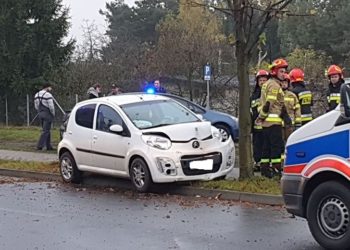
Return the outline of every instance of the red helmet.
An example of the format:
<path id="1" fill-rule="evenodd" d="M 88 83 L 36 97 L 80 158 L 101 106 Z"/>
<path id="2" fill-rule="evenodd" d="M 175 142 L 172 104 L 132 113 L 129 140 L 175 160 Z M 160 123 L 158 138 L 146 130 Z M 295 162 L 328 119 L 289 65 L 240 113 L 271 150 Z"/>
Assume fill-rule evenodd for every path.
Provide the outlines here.
<path id="1" fill-rule="evenodd" d="M 274 60 L 270 66 L 271 71 L 271 75 L 275 75 L 277 74 L 277 70 L 280 68 L 287 68 L 288 66 L 288 64 L 286 60 L 282 59 L 278 59 Z"/>
<path id="2" fill-rule="evenodd" d="M 297 82 L 303 82 L 304 80 L 304 71 L 302 69 L 296 68 L 294 69 L 292 69 L 289 74 L 290 78 L 290 82 L 292 83 Z"/>
<path id="3" fill-rule="evenodd" d="M 343 74 L 342 70 L 339 66 L 335 65 L 332 65 L 328 68 L 327 73 L 328 77 L 330 77 L 332 75 L 339 74 L 342 79 L 343 79 Z"/>
<path id="4" fill-rule="evenodd" d="M 290 77 L 288 73 L 285 73 L 284 76 L 284 80 L 289 82 L 288 83 L 290 82 Z"/>
<path id="5" fill-rule="evenodd" d="M 258 79 L 260 77 L 269 77 L 269 75 L 270 75 L 268 71 L 264 70 L 259 70 L 256 75 L 256 79 Z"/>

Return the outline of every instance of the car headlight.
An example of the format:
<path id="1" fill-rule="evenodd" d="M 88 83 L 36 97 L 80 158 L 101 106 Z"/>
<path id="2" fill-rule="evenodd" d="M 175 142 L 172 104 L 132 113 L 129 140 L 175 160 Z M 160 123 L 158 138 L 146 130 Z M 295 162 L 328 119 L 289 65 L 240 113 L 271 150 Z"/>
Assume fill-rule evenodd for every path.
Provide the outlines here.
<path id="1" fill-rule="evenodd" d="M 170 148 L 171 146 L 171 141 L 168 139 L 164 137 L 149 135 L 143 135 L 142 138 L 144 142 L 148 145 L 159 149 L 166 150 Z"/>
<path id="2" fill-rule="evenodd" d="M 212 136 L 220 141 L 222 141 L 222 135 L 219 130 L 214 127 L 212 127 Z"/>

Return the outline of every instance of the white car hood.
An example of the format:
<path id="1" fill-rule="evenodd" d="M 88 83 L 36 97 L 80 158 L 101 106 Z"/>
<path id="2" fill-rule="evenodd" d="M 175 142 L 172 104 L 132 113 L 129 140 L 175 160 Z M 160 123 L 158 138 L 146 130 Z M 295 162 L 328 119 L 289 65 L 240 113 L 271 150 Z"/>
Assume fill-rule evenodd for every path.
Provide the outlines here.
<path id="1" fill-rule="evenodd" d="M 196 122 L 177 124 L 148 129 L 143 130 L 143 134 L 165 134 L 169 137 L 171 141 L 189 141 L 193 139 L 196 139 L 201 140 L 209 137 L 212 135 L 211 124 L 212 123 L 205 121 L 201 121 L 203 122 Z"/>

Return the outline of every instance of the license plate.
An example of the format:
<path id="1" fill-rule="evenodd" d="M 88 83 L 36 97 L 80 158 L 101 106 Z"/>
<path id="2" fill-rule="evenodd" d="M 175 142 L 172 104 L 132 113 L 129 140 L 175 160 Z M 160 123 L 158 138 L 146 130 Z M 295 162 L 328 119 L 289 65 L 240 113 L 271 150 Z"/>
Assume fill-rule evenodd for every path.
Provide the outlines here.
<path id="1" fill-rule="evenodd" d="M 213 159 L 206 159 L 208 160 L 196 161 L 191 161 L 189 165 L 190 170 L 191 169 L 206 170 L 212 170 L 213 168 Z"/>

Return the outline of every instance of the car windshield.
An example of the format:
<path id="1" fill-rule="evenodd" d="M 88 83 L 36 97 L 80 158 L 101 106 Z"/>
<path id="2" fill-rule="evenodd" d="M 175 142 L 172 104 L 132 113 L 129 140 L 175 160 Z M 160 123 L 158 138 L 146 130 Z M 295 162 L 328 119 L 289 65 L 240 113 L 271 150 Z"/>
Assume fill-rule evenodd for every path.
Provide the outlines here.
<path id="1" fill-rule="evenodd" d="M 160 101 L 158 100 L 156 101 L 150 101 L 128 104 L 121 106 L 121 107 L 134 125 L 140 129 L 145 129 L 163 126 L 177 124 L 182 123 L 197 122 L 201 120 L 188 110 L 176 102 L 171 100 L 164 100 Z"/>

